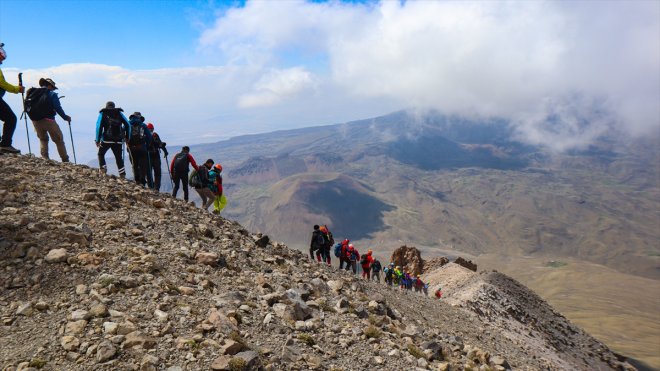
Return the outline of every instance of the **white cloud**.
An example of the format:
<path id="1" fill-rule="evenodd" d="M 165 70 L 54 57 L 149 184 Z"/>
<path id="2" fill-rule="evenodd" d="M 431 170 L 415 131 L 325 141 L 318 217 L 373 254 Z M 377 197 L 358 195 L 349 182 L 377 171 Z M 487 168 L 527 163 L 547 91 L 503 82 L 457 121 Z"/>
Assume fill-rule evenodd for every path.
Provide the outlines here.
<path id="1" fill-rule="evenodd" d="M 263 76 L 254 84 L 253 91 L 240 97 L 238 103 L 240 108 L 251 108 L 263 106 L 272 106 L 287 98 L 293 98 L 300 94 L 313 88 L 315 84 L 314 78 L 311 73 L 303 68 L 298 67 L 285 70 L 273 70 Z"/>
<path id="2" fill-rule="evenodd" d="M 323 54 L 329 61 L 329 78 L 346 93 L 358 98 L 386 98 L 395 103 L 391 110 L 403 107 L 426 107 L 438 109 L 447 113 L 474 116 L 498 116 L 511 119 L 529 140 L 560 149 L 582 145 L 589 142 L 595 134 L 612 127 L 637 135 L 657 129 L 660 123 L 660 2 L 600 2 L 596 1 L 566 2 L 547 1 L 521 2 L 386 1 L 366 4 L 249 1 L 244 8 L 233 9 L 217 19 L 216 23 L 201 36 L 200 45 L 205 50 L 216 48 L 230 62 L 253 64 L 285 63 L 290 50 Z M 586 109 L 595 109 L 608 114 L 586 124 L 595 127 L 572 130 L 572 122 L 588 119 L 590 115 L 572 116 Z M 549 129 L 545 118 L 559 111 L 563 119 L 554 123 L 555 128 Z M 549 136 L 535 135 L 549 130 L 557 134 Z M 570 101 L 575 95 L 585 97 L 579 102 Z M 588 102 L 588 107 L 570 107 Z"/>

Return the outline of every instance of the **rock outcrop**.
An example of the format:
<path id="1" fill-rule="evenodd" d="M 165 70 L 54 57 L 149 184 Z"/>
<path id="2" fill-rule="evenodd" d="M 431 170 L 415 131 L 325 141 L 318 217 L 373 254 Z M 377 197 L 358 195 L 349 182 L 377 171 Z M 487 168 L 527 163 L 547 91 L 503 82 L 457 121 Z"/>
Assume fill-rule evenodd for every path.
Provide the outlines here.
<path id="1" fill-rule="evenodd" d="M 603 345 L 567 322 L 537 297 L 515 302 L 486 287 L 508 287 L 513 298 L 530 293 L 517 283 L 500 275 L 483 276 L 485 284 L 463 306 L 363 280 L 351 274 L 310 260 L 307 255 L 259 234 L 253 234 L 236 223 L 202 211 L 182 201 L 139 187 L 133 183 L 111 176 L 99 176 L 95 169 L 22 156 L 0 155 L 0 366 L 5 370 L 49 369 L 58 370 L 274 370 L 278 369 L 359 370 L 378 368 L 414 370 L 441 369 L 601 369 L 626 367 Z M 522 341 L 506 334 L 503 327 L 512 323 L 499 320 L 505 312 L 523 330 L 534 333 Z M 543 339 L 538 346 L 529 346 L 530 339 Z M 559 322 L 538 322 L 538 316 Z M 416 263 L 411 271 L 421 272 L 422 266 Z M 475 274 L 452 263 L 441 268 L 456 267 Z"/>

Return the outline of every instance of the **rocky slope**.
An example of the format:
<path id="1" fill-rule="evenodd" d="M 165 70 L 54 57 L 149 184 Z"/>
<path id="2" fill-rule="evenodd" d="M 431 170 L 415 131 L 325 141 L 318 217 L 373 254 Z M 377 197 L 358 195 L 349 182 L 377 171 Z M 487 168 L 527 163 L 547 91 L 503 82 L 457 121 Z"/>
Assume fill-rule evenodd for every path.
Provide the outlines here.
<path id="1" fill-rule="evenodd" d="M 4 155 L 0 159 L 0 365 L 6 370 L 197 370 L 286 369 L 355 370 L 378 369 L 532 369 L 629 369 L 608 348 L 573 326 L 518 283 L 496 273 L 485 273 L 489 283 L 504 279 L 522 306 L 546 305 L 541 308 L 518 308 L 529 315 L 521 318 L 513 310 L 507 323 L 474 310 L 509 312 L 489 291 L 458 306 L 367 281 L 309 260 L 305 254 L 242 228 L 239 224 L 201 211 L 189 204 L 140 188 L 128 181 L 109 176 L 99 177 L 95 169 L 20 156 Z M 503 331 L 513 323 L 530 336 L 523 341 Z M 526 340 L 540 338 L 537 346 L 529 346 Z M 557 326 L 533 326 L 557 321 Z"/>

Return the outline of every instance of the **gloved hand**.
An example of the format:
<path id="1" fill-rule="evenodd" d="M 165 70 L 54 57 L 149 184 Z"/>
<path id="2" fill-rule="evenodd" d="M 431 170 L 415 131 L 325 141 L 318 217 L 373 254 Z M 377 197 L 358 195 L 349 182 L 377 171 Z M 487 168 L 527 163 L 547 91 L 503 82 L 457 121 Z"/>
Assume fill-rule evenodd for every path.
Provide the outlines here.
<path id="1" fill-rule="evenodd" d="M 71 117 L 67 115 L 64 117 L 64 120 L 70 123 L 71 121 Z"/>

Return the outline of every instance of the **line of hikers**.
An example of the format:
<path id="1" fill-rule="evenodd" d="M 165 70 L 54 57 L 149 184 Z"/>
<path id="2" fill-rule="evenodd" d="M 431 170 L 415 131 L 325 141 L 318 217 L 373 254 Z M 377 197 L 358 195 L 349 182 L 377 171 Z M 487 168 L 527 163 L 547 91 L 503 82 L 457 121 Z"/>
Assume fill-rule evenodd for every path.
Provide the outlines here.
<path id="1" fill-rule="evenodd" d="M 126 145 L 136 184 L 159 191 L 161 186 L 161 150 L 166 163 L 168 154 L 166 145 L 155 131 L 152 123 L 145 124 L 145 119 L 140 112 L 135 112 L 127 119 L 123 113 L 123 109 L 116 107 L 114 102 L 110 101 L 99 112 L 96 124 L 95 142 L 98 150 L 99 173 L 107 174 L 105 155 L 110 149 L 115 158 L 119 176 L 125 178 L 124 146 Z M 22 97 L 27 131 L 27 116 L 32 121 L 36 134 L 40 141 L 40 153 L 43 158 L 49 159 L 49 139 L 54 142 L 62 162 L 69 162 L 69 158 L 61 129 L 55 119 L 56 114 L 68 122 L 73 146 L 73 136 L 71 132 L 71 117 L 64 112 L 58 95 L 55 81 L 49 78 L 40 78 L 38 88 L 31 88 L 26 91 L 22 83 L 22 74 L 19 74 L 19 85 L 15 86 L 6 81 L 0 68 L 0 119 L 3 123 L 2 135 L 0 139 L 0 154 L 21 152 L 12 146 L 12 139 L 17 123 L 16 116 L 8 104 L 3 99 L 5 92 L 27 94 Z M 184 146 L 180 152 L 176 154 L 168 165 L 168 170 L 173 187 L 172 197 L 176 198 L 179 188 L 183 188 L 184 200 L 188 201 L 188 183 L 196 190 L 202 199 L 202 208 L 208 210 L 209 205 L 214 204 L 214 213 L 218 214 L 227 204 L 222 185 L 222 166 L 209 159 L 201 166 L 197 166 L 188 146 Z M 0 65 L 8 57 L 3 43 L 0 43 Z M 190 175 L 190 165 L 195 169 Z"/>
<path id="2" fill-rule="evenodd" d="M 358 270 L 357 266 L 360 265 L 363 278 L 369 280 L 373 279 L 381 283 L 381 271 L 384 275 L 384 282 L 389 286 L 397 286 L 402 289 L 413 290 L 428 295 L 428 285 L 422 281 L 419 274 L 413 276 L 408 270 L 404 270 L 392 262 L 386 267 L 382 267 L 381 262 L 373 256 L 373 250 L 368 250 L 366 254 L 361 255 L 348 238 L 336 244 L 332 234 L 326 225 L 320 226 L 314 224 L 309 251 L 311 259 L 331 265 L 331 257 L 330 253 L 334 246 L 334 254 L 339 260 L 339 269 L 348 271 L 352 270 L 353 274 L 357 274 Z M 438 294 L 440 291 L 439 288 L 435 295 L 439 298 Z"/>

